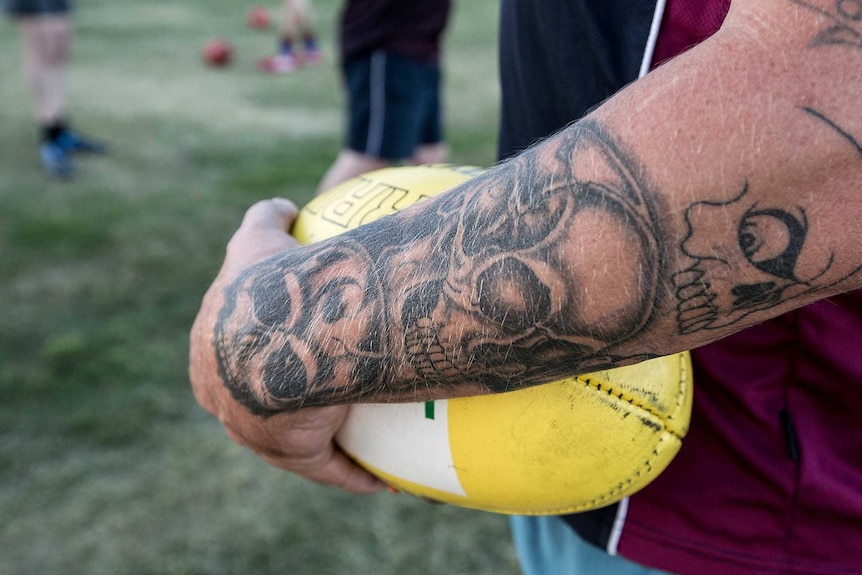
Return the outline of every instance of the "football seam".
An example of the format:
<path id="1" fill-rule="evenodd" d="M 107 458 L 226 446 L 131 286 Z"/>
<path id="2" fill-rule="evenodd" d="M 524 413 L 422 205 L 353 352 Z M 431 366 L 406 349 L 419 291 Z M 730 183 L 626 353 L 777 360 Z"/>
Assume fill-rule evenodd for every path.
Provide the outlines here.
<path id="1" fill-rule="evenodd" d="M 586 387 L 590 387 L 599 392 L 605 393 L 609 396 L 618 398 L 640 409 L 650 415 L 662 422 L 662 429 L 681 440 L 683 436 L 668 427 L 667 422 L 673 421 L 674 417 L 681 410 L 686 398 L 686 363 L 684 360 L 684 353 L 676 354 L 680 359 L 679 363 L 678 386 L 675 404 L 670 412 L 666 414 L 657 411 L 653 408 L 622 391 L 618 391 L 609 385 L 603 385 L 603 383 L 594 383 L 593 378 L 588 376 L 577 376 L 576 379 L 584 383 Z"/>
<path id="2" fill-rule="evenodd" d="M 633 485 L 634 479 L 640 477 L 643 473 L 651 471 L 654 462 L 659 456 L 659 448 L 665 443 L 674 438 L 679 439 L 676 435 L 670 434 L 661 434 L 659 441 L 653 449 L 653 454 L 628 477 L 619 483 L 607 492 L 587 502 L 578 505 L 553 509 L 544 509 L 533 512 L 522 510 L 516 510 L 505 508 L 496 508 L 497 512 L 506 513 L 515 513 L 523 515 L 558 515 L 571 513 L 575 513 L 580 511 L 596 509 L 603 503 L 609 500 Z"/>
<path id="3" fill-rule="evenodd" d="M 633 397 L 628 396 L 623 392 L 616 392 L 612 387 L 607 386 L 607 394 L 621 399 L 655 417 L 664 423 L 658 443 L 653 447 L 652 456 L 634 470 L 634 472 L 605 493 L 594 498 L 588 502 L 573 506 L 549 510 L 542 510 L 541 514 L 561 514 L 572 513 L 597 507 L 602 503 L 609 500 L 633 485 L 635 479 L 652 470 L 653 465 L 660 454 L 660 448 L 666 443 L 674 438 L 681 442 L 684 437 L 667 428 L 665 421 L 673 419 L 673 414 L 678 413 L 685 401 L 687 366 L 683 353 L 679 353 L 679 359 L 678 390 L 675 408 L 671 415 L 663 416 Z M 579 376 L 577 379 L 599 392 L 606 392 L 601 383 L 592 383 L 592 378 Z"/>

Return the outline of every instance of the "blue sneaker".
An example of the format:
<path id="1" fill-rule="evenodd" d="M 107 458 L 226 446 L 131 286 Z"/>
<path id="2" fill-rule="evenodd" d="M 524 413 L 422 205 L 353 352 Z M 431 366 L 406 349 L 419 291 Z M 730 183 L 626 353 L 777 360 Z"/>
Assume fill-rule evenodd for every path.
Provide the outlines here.
<path id="1" fill-rule="evenodd" d="M 62 179 L 66 179 L 71 178 L 74 172 L 74 167 L 69 152 L 55 142 L 44 142 L 40 145 L 39 152 L 43 167 L 49 175 Z"/>
<path id="2" fill-rule="evenodd" d="M 57 137 L 55 141 L 57 145 L 67 152 L 79 152 L 93 154 L 102 154 L 106 153 L 106 147 L 103 143 L 85 138 L 80 134 L 72 130 L 65 129 Z"/>

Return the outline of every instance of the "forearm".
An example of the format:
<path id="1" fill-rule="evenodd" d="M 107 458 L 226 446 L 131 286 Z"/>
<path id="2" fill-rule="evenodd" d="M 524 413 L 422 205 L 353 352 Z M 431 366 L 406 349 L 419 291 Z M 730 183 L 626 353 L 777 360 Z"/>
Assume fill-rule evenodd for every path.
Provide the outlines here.
<path id="1" fill-rule="evenodd" d="M 840 11 L 850 5 L 830 0 L 736 2 L 720 34 L 614 98 L 594 114 L 628 145 L 651 181 L 661 204 L 662 221 L 668 223 L 669 284 L 675 316 L 670 336 L 692 348 L 703 343 L 698 336 L 710 341 L 812 301 L 860 286 L 860 217 L 862 213 L 862 109 L 858 106 L 862 80 L 862 12 L 853 21 Z"/>
<path id="2" fill-rule="evenodd" d="M 214 335 L 220 373 L 234 395 L 258 414 L 336 403 L 415 400 L 509 390 L 698 346 L 800 305 L 860 286 L 860 192 L 862 115 L 856 102 L 862 81 L 862 52 L 859 23 L 829 35 L 836 22 L 801 2 L 760 2 L 753 12 L 735 8 L 718 36 L 630 87 L 580 123 L 452 192 L 315 246 L 285 252 L 251 268 L 225 290 Z M 830 1 L 818 6 L 840 16 Z M 768 14 L 771 4 L 786 10 Z"/>

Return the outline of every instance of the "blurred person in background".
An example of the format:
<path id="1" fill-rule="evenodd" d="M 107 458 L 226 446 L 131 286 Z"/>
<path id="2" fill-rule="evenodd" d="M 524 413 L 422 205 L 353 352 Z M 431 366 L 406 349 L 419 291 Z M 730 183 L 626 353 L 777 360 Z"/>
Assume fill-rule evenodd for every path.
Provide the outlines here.
<path id="1" fill-rule="evenodd" d="M 348 97 L 347 108 L 347 131 L 344 147 L 319 184 L 318 194 L 363 173 L 397 164 L 430 164 L 446 161 L 447 149 L 443 142 L 440 57 L 442 36 L 450 14 L 450 0 L 348 0 L 340 17 L 340 55 L 343 78 Z"/>
<path id="2" fill-rule="evenodd" d="M 104 154 L 105 146 L 101 143 L 90 139 L 71 129 L 67 113 L 67 73 L 70 57 L 73 31 L 70 16 L 72 0 L 3 0 L 6 11 L 16 22 L 22 34 L 23 48 L 24 72 L 34 112 L 41 129 L 41 142 L 39 148 L 39 156 L 45 172 L 53 177 L 68 178 L 74 174 L 73 154 L 80 153 Z"/>
<path id="3" fill-rule="evenodd" d="M 305 65 L 316 65 L 322 62 L 323 56 L 318 44 L 313 21 L 314 17 L 312 7 L 309 0 L 283 0 L 282 5 L 280 35 L 276 54 L 264 58 L 258 61 L 257 66 L 260 70 L 268 73 L 281 74 L 292 72 Z"/>

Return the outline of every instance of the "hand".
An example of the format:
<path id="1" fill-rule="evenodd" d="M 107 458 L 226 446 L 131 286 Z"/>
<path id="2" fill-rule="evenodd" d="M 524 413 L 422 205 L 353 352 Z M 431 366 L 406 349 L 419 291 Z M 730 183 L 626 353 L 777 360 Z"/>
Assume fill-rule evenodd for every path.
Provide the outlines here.
<path id="1" fill-rule="evenodd" d="M 223 424 L 231 439 L 257 453 L 268 463 L 317 482 L 336 486 L 354 493 L 372 493 L 385 488 L 384 484 L 350 460 L 334 442 L 334 437 L 346 417 L 348 406 L 303 409 L 294 413 L 280 413 L 266 418 L 255 415 L 233 398 L 220 377 L 215 354 L 214 328 L 223 300 L 223 288 L 236 278 L 244 269 L 274 254 L 300 246 L 287 232 L 297 214 L 296 207 L 288 200 L 274 199 L 257 203 L 248 210 L 240 227 L 229 242 L 224 263 L 217 277 L 205 296 L 191 333 L 190 346 L 190 380 L 197 401 Z"/>

